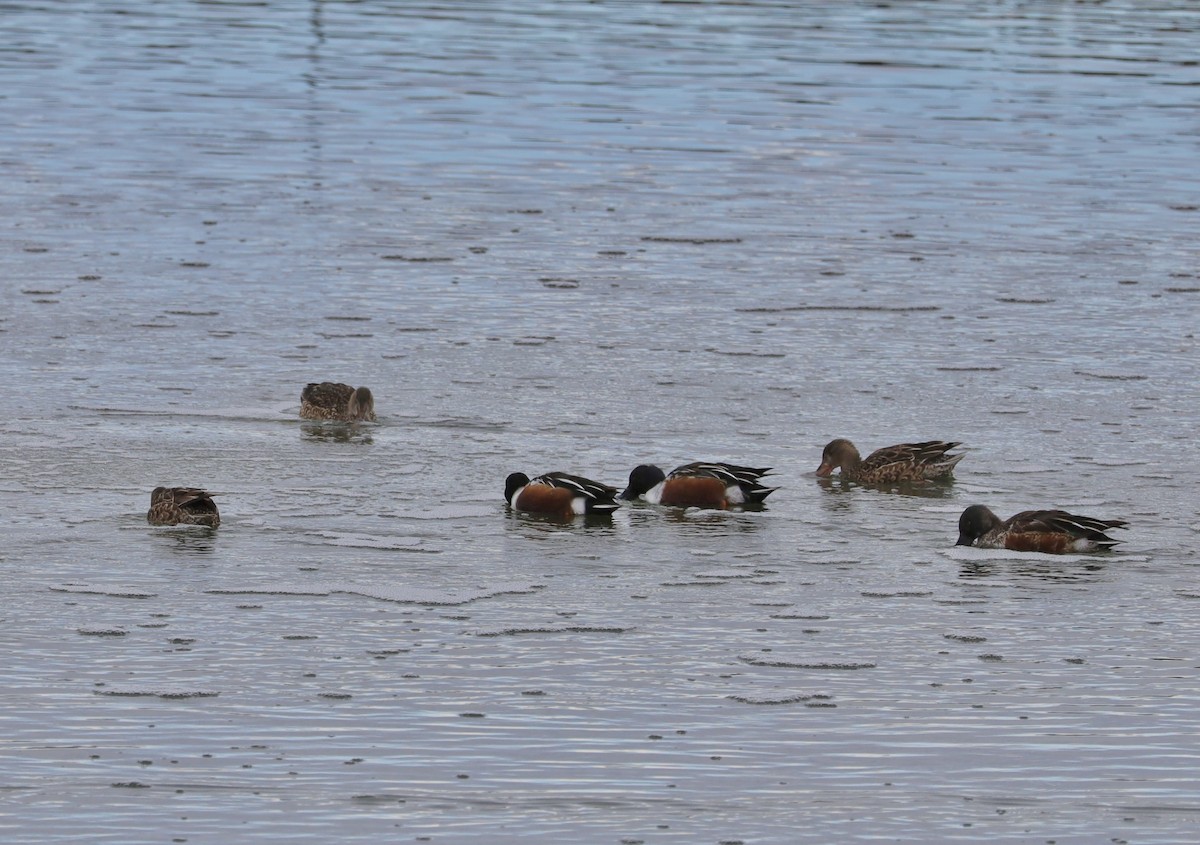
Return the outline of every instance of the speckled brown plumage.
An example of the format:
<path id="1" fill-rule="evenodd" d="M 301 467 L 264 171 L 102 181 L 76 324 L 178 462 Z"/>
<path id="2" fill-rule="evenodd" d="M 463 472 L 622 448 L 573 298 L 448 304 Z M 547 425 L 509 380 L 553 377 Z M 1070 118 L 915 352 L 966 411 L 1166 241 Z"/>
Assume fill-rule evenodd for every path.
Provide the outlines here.
<path id="1" fill-rule="evenodd" d="M 321 383 L 310 383 L 302 390 L 300 416 L 307 419 L 328 419 L 348 421 L 362 420 L 375 421 L 373 395 L 367 387 L 354 388 L 347 384 L 328 382 Z"/>
<path id="2" fill-rule="evenodd" d="M 948 451 L 962 444 L 957 442 L 933 441 L 895 445 L 879 449 L 862 459 L 857 448 L 847 439 L 835 439 L 825 447 L 820 465 L 816 471 L 817 476 L 829 476 L 835 468 L 840 468 L 843 479 L 868 484 L 886 484 L 935 480 L 950 477 L 955 466 L 962 458 L 963 454 L 949 455 Z"/>
<path id="3" fill-rule="evenodd" d="M 170 488 L 157 486 L 151 495 L 151 504 L 147 514 L 149 524 L 160 525 L 193 524 L 215 528 L 219 526 L 220 519 L 217 507 L 210 494 L 201 489 L 178 487 Z"/>

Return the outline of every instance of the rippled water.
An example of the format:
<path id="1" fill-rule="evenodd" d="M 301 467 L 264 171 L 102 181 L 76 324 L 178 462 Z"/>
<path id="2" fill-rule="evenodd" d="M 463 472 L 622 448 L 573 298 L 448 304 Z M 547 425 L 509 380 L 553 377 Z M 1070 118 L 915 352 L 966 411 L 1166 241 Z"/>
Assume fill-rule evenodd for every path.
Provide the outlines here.
<path id="1" fill-rule="evenodd" d="M 1200 293 L 1196 43 L 1200 14 L 1191 3 L 553 4 L 6 3 L 0 9 L 0 376 L 4 686 L 0 834 L 5 842 L 840 842 L 1187 843 L 1200 823 L 1197 330 Z M 681 513 L 633 505 L 605 524 L 557 524 L 504 512 L 505 475 L 566 469 L 620 485 L 634 464 L 698 459 L 774 465 L 779 490 L 759 513 Z M 1052 505 L 1132 523 L 1119 553 L 1065 558 L 954 548 L 958 512 L 979 501 L 1003 514 Z M 915 496 L 814 479 L 822 444 L 840 435 L 869 448 L 936 437 L 968 444 L 955 484 Z M 357 428 L 299 422 L 299 388 L 325 378 L 372 386 L 381 422 Z M 148 492 L 161 483 L 217 491 L 224 523 L 218 531 L 147 527 Z"/>

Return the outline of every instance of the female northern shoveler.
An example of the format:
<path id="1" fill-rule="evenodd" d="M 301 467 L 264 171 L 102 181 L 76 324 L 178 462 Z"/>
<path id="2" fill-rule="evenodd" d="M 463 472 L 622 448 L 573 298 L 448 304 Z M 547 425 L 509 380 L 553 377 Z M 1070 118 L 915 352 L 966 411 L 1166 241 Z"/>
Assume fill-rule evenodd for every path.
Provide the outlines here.
<path id="1" fill-rule="evenodd" d="M 147 521 L 153 525 L 195 524 L 215 528 L 219 526 L 220 519 L 217 507 L 210 494 L 201 489 L 179 487 L 169 488 L 159 486 L 151 492 L 151 504 L 147 514 Z"/>
<path id="2" fill-rule="evenodd" d="M 323 382 L 321 383 L 310 383 L 302 390 L 300 416 L 307 419 L 331 419 L 347 421 L 366 420 L 375 422 L 373 395 L 367 387 L 354 388 L 343 383 Z"/>
<path id="3" fill-rule="evenodd" d="M 531 479 L 525 473 L 515 472 L 506 477 L 505 501 L 513 509 L 526 512 L 546 514 L 564 518 L 570 518 L 577 515 L 597 515 L 610 514 L 620 506 L 615 499 L 617 489 L 589 479 L 560 472 L 547 473 Z"/>
<path id="4" fill-rule="evenodd" d="M 658 466 L 641 464 L 630 473 L 628 486 L 620 495 L 620 499 L 631 500 L 641 498 L 648 502 L 670 506 L 726 509 L 732 505 L 761 504 L 768 495 L 778 489 L 761 485 L 760 480 L 771 468 L 754 468 L 722 463 L 695 462 L 676 468 L 667 476 Z"/>
<path id="5" fill-rule="evenodd" d="M 824 477 L 829 476 L 835 468 L 840 468 L 843 479 L 867 484 L 883 484 L 927 481 L 949 477 L 964 454 L 948 455 L 948 451 L 962 444 L 957 442 L 935 441 L 895 445 L 879 449 L 863 460 L 858 450 L 849 440 L 839 438 L 832 441 L 824 448 L 821 463 L 815 474 Z"/>
<path id="6" fill-rule="evenodd" d="M 997 549 L 1002 548 L 1020 551 L 1035 551 L 1054 554 L 1108 550 L 1120 542 L 1109 537 L 1105 532 L 1110 529 L 1127 527 L 1127 522 L 1120 520 L 1104 520 L 1070 514 L 1061 510 L 1041 510 L 1020 512 L 1004 522 L 984 505 L 972 505 L 960 515 L 958 545 Z"/>

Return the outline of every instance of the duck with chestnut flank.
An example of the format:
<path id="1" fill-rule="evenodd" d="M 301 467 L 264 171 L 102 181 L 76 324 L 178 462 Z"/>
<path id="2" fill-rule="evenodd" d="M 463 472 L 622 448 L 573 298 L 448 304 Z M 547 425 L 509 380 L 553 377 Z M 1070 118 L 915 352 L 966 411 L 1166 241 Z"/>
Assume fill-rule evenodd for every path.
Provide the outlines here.
<path id="1" fill-rule="evenodd" d="M 615 499 L 617 492 L 615 488 L 583 477 L 562 472 L 550 472 L 531 479 L 524 473 L 514 472 L 506 478 L 505 501 L 513 510 L 550 515 L 561 518 L 569 518 L 579 515 L 601 515 L 610 514 L 618 508 L 619 504 Z"/>
<path id="2" fill-rule="evenodd" d="M 626 489 L 620 494 L 620 498 L 626 500 L 642 499 L 651 503 L 669 506 L 726 509 L 732 506 L 759 505 L 778 488 L 762 485 L 761 478 L 770 472 L 770 468 L 757 468 L 717 462 L 695 462 L 678 467 L 666 475 L 658 466 L 643 464 L 631 471 Z"/>
<path id="3" fill-rule="evenodd" d="M 1128 523 L 1122 520 L 1106 520 L 1072 514 L 1062 510 L 1034 510 L 1021 512 L 1003 521 L 984 505 L 973 505 L 964 510 L 959 520 L 959 536 L 956 545 L 1058 554 L 1109 550 L 1120 542 L 1105 533 L 1111 529 L 1126 528 Z"/>

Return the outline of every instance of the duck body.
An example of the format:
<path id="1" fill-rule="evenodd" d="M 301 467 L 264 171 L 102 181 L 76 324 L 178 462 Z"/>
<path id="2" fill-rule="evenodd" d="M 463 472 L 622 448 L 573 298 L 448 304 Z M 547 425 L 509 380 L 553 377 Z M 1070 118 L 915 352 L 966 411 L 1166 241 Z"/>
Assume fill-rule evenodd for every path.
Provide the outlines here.
<path id="1" fill-rule="evenodd" d="M 153 525 L 195 524 L 214 528 L 219 527 L 220 521 L 218 509 L 210 494 L 198 488 L 174 487 L 160 487 L 151 492 L 151 504 L 147 514 L 147 521 Z"/>
<path id="2" fill-rule="evenodd" d="M 948 453 L 962 443 L 936 440 L 916 443 L 899 444 L 879 449 L 862 459 L 858 450 L 851 441 L 839 437 L 825 446 L 816 475 L 826 477 L 839 468 L 843 479 L 866 484 L 886 484 L 940 480 L 951 476 L 956 465 L 965 455 Z"/>
<path id="3" fill-rule="evenodd" d="M 300 412 L 301 418 L 309 419 L 353 421 L 376 421 L 373 396 L 369 388 L 363 387 L 354 388 L 346 384 L 330 382 L 310 383 L 302 390 Z"/>
<path id="4" fill-rule="evenodd" d="M 1041 552 L 1052 554 L 1105 551 L 1120 543 L 1106 534 L 1110 529 L 1126 528 L 1128 523 L 1121 520 L 1105 520 L 1072 514 L 1062 510 L 1033 510 L 1021 512 L 1006 520 L 1002 520 L 985 505 L 973 505 L 964 510 L 959 520 L 959 537 L 956 544 L 983 548 Z"/>
<path id="5" fill-rule="evenodd" d="M 568 519 L 580 515 L 609 515 L 619 507 L 616 497 L 616 488 L 579 476 L 561 472 L 546 473 L 531 479 L 524 473 L 516 472 L 507 476 L 505 490 L 505 501 L 514 510 L 532 513 L 540 513 Z"/>
<path id="6" fill-rule="evenodd" d="M 768 487 L 761 483 L 761 478 L 770 472 L 770 468 L 757 468 L 717 462 L 695 462 L 678 467 L 666 475 L 658 466 L 643 464 L 631 471 L 627 487 L 619 496 L 625 500 L 641 499 L 651 503 L 669 506 L 726 509 L 732 506 L 757 505 L 778 488 Z"/>

